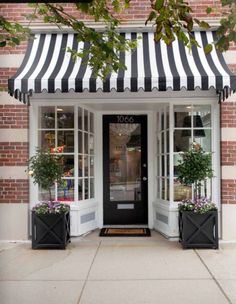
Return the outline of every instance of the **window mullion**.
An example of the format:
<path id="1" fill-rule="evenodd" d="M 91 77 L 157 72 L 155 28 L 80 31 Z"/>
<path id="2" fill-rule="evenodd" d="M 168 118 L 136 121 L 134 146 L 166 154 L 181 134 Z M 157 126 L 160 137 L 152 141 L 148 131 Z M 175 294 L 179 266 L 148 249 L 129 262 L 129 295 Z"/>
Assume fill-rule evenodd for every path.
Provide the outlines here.
<path id="1" fill-rule="evenodd" d="M 76 105 L 74 108 L 74 200 L 77 201 L 78 201 L 78 178 L 79 172 L 78 167 L 79 169 L 78 159 L 79 155 L 78 157 L 78 108 Z"/>

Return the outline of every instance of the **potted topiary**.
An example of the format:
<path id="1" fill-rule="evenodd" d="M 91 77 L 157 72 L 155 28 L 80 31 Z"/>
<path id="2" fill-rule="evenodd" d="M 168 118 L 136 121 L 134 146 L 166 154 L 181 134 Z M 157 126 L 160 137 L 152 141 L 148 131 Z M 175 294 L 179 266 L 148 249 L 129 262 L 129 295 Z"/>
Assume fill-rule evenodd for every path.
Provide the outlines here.
<path id="1" fill-rule="evenodd" d="M 69 205 L 54 201 L 53 201 L 51 188 L 56 183 L 62 183 L 63 169 L 60 155 L 53 154 L 48 150 L 42 150 L 38 149 L 35 155 L 29 159 L 28 166 L 29 174 L 33 179 L 33 183 L 39 185 L 43 190 L 47 190 L 49 194 L 49 200 L 38 203 L 32 210 L 32 249 L 45 248 L 60 248 L 65 249 L 70 239 L 70 216 L 69 212 L 70 208 Z"/>
<path id="2" fill-rule="evenodd" d="M 218 249 L 218 214 L 216 205 L 207 197 L 207 190 L 206 183 L 207 179 L 213 177 L 213 172 L 211 162 L 211 154 L 205 153 L 201 146 L 194 142 L 191 147 L 190 150 L 181 154 L 182 158 L 179 162 L 178 167 L 178 180 L 181 184 L 189 186 L 189 185 L 193 185 L 193 198 L 184 200 L 179 205 L 179 238 L 180 242 L 184 248 L 211 248 Z M 205 195 L 201 195 L 203 191 Z"/>

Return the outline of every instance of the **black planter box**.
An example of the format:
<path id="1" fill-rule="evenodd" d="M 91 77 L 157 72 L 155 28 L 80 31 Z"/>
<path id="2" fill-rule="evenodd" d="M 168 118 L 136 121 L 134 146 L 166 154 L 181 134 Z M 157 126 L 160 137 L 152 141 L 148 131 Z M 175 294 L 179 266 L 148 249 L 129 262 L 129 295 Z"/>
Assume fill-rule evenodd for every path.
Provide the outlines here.
<path id="1" fill-rule="evenodd" d="M 198 214 L 191 211 L 179 211 L 179 240 L 183 247 L 184 248 L 207 248 L 218 249 L 218 215 L 217 211 L 210 211 L 204 214 Z"/>
<path id="2" fill-rule="evenodd" d="M 70 214 L 69 212 L 61 214 L 50 214 L 38 215 L 33 210 L 32 215 L 32 249 L 47 248 L 52 248 L 65 249 L 69 241 L 70 243 Z"/>

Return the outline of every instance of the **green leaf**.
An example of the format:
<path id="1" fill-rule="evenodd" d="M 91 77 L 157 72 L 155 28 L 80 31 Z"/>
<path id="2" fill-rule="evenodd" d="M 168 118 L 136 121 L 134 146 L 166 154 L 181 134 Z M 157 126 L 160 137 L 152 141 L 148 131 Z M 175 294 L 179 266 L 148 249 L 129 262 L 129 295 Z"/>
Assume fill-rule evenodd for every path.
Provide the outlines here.
<path id="1" fill-rule="evenodd" d="M 156 0 L 155 5 L 155 9 L 159 11 L 163 6 L 164 4 L 164 0 Z"/>
<path id="2" fill-rule="evenodd" d="M 206 9 L 206 13 L 209 14 L 212 12 L 212 8 L 211 7 L 207 7 Z"/>
<path id="3" fill-rule="evenodd" d="M 6 41 L 1 41 L 0 43 L 0 47 L 5 47 L 6 45 Z"/>
<path id="4" fill-rule="evenodd" d="M 148 18 L 145 23 L 146 26 L 148 22 L 151 21 L 157 17 L 155 16 L 157 16 L 155 11 L 151 11 L 151 12 L 148 17 Z"/>
<path id="5" fill-rule="evenodd" d="M 19 45 L 20 43 L 20 39 L 16 37 L 12 37 L 11 39 L 14 44 Z"/>
<path id="6" fill-rule="evenodd" d="M 199 24 L 200 27 L 204 29 L 209 29 L 210 27 L 208 23 L 204 21 L 201 21 Z"/>

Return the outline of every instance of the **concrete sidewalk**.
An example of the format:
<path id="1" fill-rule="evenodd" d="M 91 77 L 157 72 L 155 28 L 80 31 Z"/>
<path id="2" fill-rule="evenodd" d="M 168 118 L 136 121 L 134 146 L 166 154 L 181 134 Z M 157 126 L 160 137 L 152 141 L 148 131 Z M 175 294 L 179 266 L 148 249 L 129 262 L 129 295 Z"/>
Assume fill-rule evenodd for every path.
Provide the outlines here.
<path id="1" fill-rule="evenodd" d="M 73 238 L 66 250 L 31 250 L 30 243 L 19 244 L 5 243 L 0 243 L 0 304 L 119 304 L 137 304 L 141 303 L 152 304 L 236 304 L 236 244 L 221 245 L 220 250 L 183 250 L 178 242 L 170 242 L 157 233 L 152 231 L 152 238 L 132 238 L 124 237 L 104 238 L 98 237 L 98 230 L 84 237 Z"/>

